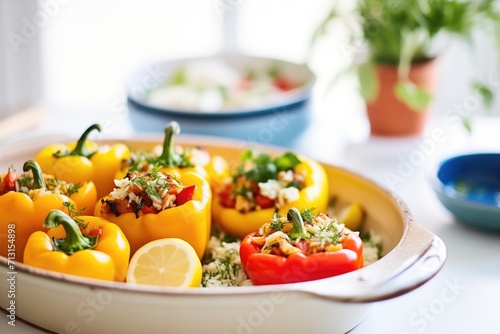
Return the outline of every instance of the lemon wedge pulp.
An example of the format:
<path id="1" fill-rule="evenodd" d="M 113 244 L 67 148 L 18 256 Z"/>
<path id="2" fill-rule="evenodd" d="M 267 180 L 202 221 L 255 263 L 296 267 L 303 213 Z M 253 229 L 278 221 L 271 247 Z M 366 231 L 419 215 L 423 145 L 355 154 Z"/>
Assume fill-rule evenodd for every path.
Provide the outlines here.
<path id="1" fill-rule="evenodd" d="M 168 287 L 199 287 L 201 283 L 202 271 L 202 265 L 193 247 L 184 240 L 176 238 L 166 238 L 152 241 L 139 248 L 131 258 L 126 278 L 128 283 Z"/>

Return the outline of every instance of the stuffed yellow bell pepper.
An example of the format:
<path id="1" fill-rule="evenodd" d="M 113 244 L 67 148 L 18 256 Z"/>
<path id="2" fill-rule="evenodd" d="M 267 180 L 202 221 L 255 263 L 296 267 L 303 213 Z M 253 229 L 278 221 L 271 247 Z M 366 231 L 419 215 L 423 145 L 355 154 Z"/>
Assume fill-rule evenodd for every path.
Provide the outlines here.
<path id="1" fill-rule="evenodd" d="M 23 253 L 27 240 L 32 233 L 39 230 L 43 230 L 43 222 L 47 214 L 53 209 L 65 210 L 67 213 L 70 206 L 75 206 L 75 202 L 65 195 L 56 193 L 52 193 L 46 189 L 43 176 L 38 165 L 35 161 L 31 160 L 25 163 L 23 167 L 24 172 L 31 171 L 33 180 L 32 181 L 33 185 L 26 193 L 18 190 L 20 186 L 17 181 L 17 177 L 14 171 L 10 170 L 1 180 L 2 195 L 0 197 L 0 255 L 17 261 L 22 262 Z"/>
<path id="2" fill-rule="evenodd" d="M 109 193 L 113 188 L 115 175 L 120 168 L 122 161 L 130 156 L 130 150 L 126 145 L 121 143 L 99 146 L 95 142 L 87 141 L 88 134 L 95 130 L 100 131 L 100 127 L 97 123 L 87 129 L 77 141 L 68 145 L 62 144 L 53 144 L 42 149 L 35 158 L 45 172 L 53 175 L 58 179 L 64 180 L 69 182 L 78 183 L 89 181 L 93 181 L 97 189 L 97 194 L 99 198 Z"/>
<path id="3" fill-rule="evenodd" d="M 0 195 L 10 191 L 16 191 L 28 194 L 35 189 L 42 189 L 46 193 L 52 193 L 65 195 L 74 201 L 79 214 L 86 215 L 92 215 L 97 201 L 97 191 L 93 182 L 84 182 L 77 184 L 56 179 L 54 176 L 44 173 L 40 168 L 39 164 L 32 160 L 26 162 L 25 166 L 30 166 L 29 170 L 19 175 L 14 170 L 10 169 L 4 177 L 4 182 L 0 183 Z"/>
<path id="4" fill-rule="evenodd" d="M 258 153 L 252 150 L 248 150 L 243 153 L 241 163 L 233 173 L 232 180 L 224 185 L 214 196 L 212 203 L 212 218 L 214 223 L 231 235 L 242 238 L 254 231 L 272 218 L 275 212 L 285 216 L 289 209 L 293 207 L 300 209 L 314 208 L 320 212 L 326 211 L 328 203 L 328 185 L 326 172 L 320 164 L 304 157 L 300 157 L 291 152 L 286 152 L 274 158 L 264 153 Z"/>
<path id="5" fill-rule="evenodd" d="M 46 217 L 43 227 L 51 229 L 46 233 L 42 231 L 33 232 L 28 241 L 24 253 L 24 263 L 29 265 L 48 270 L 90 278 L 124 282 L 129 263 L 130 251 L 129 243 L 119 227 L 101 218 L 92 216 L 80 216 L 73 218 L 59 210 L 52 210 Z"/>
<path id="6" fill-rule="evenodd" d="M 210 235 L 211 219 L 211 200 L 212 196 L 209 184 L 203 177 L 191 171 L 182 172 L 175 178 L 171 175 L 154 169 L 150 172 L 129 172 L 125 178 L 115 181 L 116 187 L 110 194 L 97 203 L 94 214 L 114 223 L 120 227 L 129 241 L 132 255 L 143 245 L 156 239 L 173 237 L 180 238 L 191 244 L 201 259 Z"/>
<path id="7" fill-rule="evenodd" d="M 122 168 L 115 178 L 120 179 L 126 175 L 128 171 L 150 171 L 155 167 L 159 167 L 161 171 L 177 176 L 180 171 L 193 171 L 205 177 L 214 190 L 229 176 L 227 163 L 225 159 L 217 155 L 210 155 L 209 152 L 201 147 L 179 146 L 174 145 L 174 137 L 180 133 L 180 126 L 177 122 L 173 121 L 165 126 L 163 146 L 156 146 L 153 150 L 149 151 L 136 152 L 132 151 L 129 159 L 123 161 Z"/>

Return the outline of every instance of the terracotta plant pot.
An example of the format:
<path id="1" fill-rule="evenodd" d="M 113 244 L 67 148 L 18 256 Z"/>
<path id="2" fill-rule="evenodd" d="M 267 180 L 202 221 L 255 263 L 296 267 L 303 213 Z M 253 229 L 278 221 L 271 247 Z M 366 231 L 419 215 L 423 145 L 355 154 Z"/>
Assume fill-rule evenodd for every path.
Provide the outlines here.
<path id="1" fill-rule="evenodd" d="M 379 88 L 378 95 L 374 100 L 367 103 L 366 107 L 372 135 L 389 136 L 404 136 L 417 135 L 423 132 L 428 116 L 428 110 L 420 110 L 418 111 L 411 109 L 395 96 L 394 91 L 398 80 L 397 73 L 397 67 L 388 65 L 377 65 L 376 72 Z M 411 69 L 409 76 L 411 81 L 418 86 L 423 88 L 432 94 L 434 91 L 436 79 L 436 60 L 430 60 L 430 61 L 414 64 Z"/>

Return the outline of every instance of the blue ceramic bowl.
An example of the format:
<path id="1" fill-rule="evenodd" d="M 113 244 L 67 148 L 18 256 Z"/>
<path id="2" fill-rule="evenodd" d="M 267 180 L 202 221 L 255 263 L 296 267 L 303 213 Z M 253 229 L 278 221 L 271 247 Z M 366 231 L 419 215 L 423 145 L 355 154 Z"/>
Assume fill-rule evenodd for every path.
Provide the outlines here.
<path id="1" fill-rule="evenodd" d="M 165 125 L 172 120 L 179 122 L 181 126 L 183 134 L 191 134 L 215 136 L 239 139 L 247 142 L 251 145 L 259 144 L 264 145 L 276 145 L 290 147 L 298 140 L 310 122 L 310 100 L 312 89 L 316 80 L 315 76 L 306 65 L 288 62 L 281 60 L 241 55 L 219 56 L 168 61 L 149 65 L 133 73 L 127 80 L 128 109 L 132 128 L 139 132 L 156 132 L 163 133 Z M 245 73 L 250 69 L 258 73 L 266 71 L 273 67 L 278 68 L 295 82 L 300 83 L 297 87 L 281 94 L 275 95 L 276 99 L 254 106 L 243 106 L 229 110 L 216 110 L 207 112 L 156 105 L 147 100 L 148 92 L 164 85 L 179 66 L 203 64 L 208 61 L 222 62 L 239 73 Z"/>
<path id="2" fill-rule="evenodd" d="M 441 162 L 438 166 L 432 177 L 434 191 L 441 202 L 459 221 L 465 224 L 477 227 L 500 231 L 500 153 L 476 153 L 451 157 Z"/>

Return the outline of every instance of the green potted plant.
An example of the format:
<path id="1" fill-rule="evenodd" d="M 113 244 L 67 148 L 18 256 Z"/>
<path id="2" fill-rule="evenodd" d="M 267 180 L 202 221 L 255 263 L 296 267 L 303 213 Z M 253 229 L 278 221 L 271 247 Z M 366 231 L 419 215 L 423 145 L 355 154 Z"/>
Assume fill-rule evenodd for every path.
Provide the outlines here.
<path id="1" fill-rule="evenodd" d="M 318 27 L 313 37 L 313 44 L 328 31 L 330 23 L 337 21 L 344 22 L 351 36 L 353 45 L 360 46 L 358 51 L 366 51 L 363 61 L 353 61 L 349 69 L 356 71 L 359 80 L 360 92 L 365 100 L 372 134 L 390 136 L 398 136 L 419 134 L 423 130 L 433 95 L 436 78 L 436 59 L 439 54 L 435 52 L 436 41 L 449 37 L 459 37 L 470 39 L 475 29 L 483 29 L 493 35 L 498 32 L 500 24 L 500 11 L 497 0 L 357 0 L 345 14 L 335 6 Z M 474 82 L 474 87 L 484 98 L 485 103 L 491 103 L 493 93 L 484 83 Z"/>

